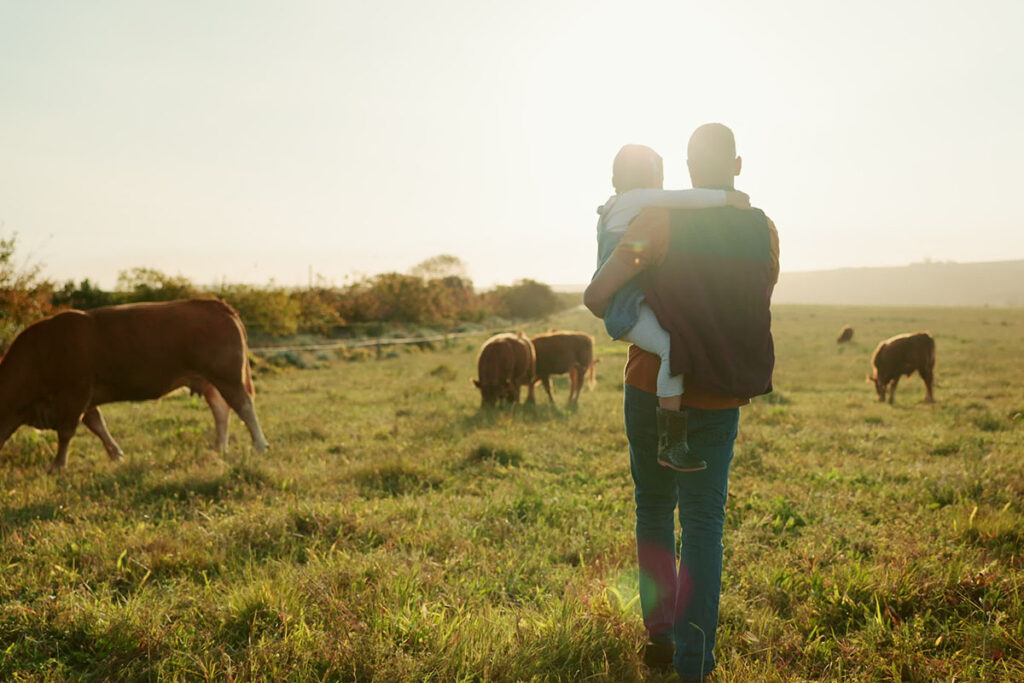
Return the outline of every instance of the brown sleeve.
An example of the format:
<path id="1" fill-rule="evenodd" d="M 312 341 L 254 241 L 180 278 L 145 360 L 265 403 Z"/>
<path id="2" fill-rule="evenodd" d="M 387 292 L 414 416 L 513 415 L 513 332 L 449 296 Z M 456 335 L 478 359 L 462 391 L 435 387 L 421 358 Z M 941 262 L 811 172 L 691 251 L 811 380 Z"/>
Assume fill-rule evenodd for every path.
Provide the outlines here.
<path id="1" fill-rule="evenodd" d="M 650 265 L 660 264 L 664 260 L 668 244 L 670 219 L 668 209 L 647 208 L 633 219 L 613 253 L 613 256 L 642 269 Z"/>
<path id="2" fill-rule="evenodd" d="M 769 239 L 773 271 L 772 284 L 777 284 L 780 269 L 779 260 L 780 255 L 779 238 L 776 226 L 771 219 L 766 218 L 769 231 Z"/>

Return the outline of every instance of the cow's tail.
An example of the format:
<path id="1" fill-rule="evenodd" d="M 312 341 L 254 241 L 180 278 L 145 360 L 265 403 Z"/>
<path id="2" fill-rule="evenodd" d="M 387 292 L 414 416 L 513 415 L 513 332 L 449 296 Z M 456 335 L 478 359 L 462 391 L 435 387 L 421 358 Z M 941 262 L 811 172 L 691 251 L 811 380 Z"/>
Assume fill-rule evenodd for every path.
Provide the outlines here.
<path id="1" fill-rule="evenodd" d="M 250 397 L 254 397 L 255 395 L 254 385 L 252 379 L 250 364 L 247 356 L 244 363 L 243 378 L 244 389 Z"/>
<path id="2" fill-rule="evenodd" d="M 217 298 L 217 302 L 221 304 L 236 325 L 241 337 L 241 341 L 243 361 L 243 386 L 247 394 L 251 397 L 255 397 L 255 391 L 252 376 L 249 357 L 247 329 L 236 309 L 226 302 Z"/>
<path id="3" fill-rule="evenodd" d="M 247 331 L 245 326 L 237 310 L 223 299 L 214 299 L 222 308 L 235 322 L 241 333 L 243 341 L 248 342 Z"/>
<path id="4" fill-rule="evenodd" d="M 933 370 L 936 362 L 936 355 L 934 338 L 929 335 L 928 340 L 928 345 L 926 361 L 927 367 L 931 370 Z"/>
<path id="5" fill-rule="evenodd" d="M 596 384 L 596 364 L 598 359 L 591 357 L 589 365 L 586 371 L 587 385 L 589 389 L 593 389 Z"/>

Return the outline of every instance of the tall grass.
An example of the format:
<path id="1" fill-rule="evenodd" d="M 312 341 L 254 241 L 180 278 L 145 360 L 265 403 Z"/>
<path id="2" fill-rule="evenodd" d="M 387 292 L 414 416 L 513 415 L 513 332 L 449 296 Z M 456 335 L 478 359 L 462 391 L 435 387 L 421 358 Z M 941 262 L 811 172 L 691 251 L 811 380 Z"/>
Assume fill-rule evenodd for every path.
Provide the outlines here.
<path id="1" fill-rule="evenodd" d="M 55 435 L 22 428 L 0 452 L 0 674 L 3 680 L 593 680 L 660 680 L 642 665 L 631 486 L 621 415 L 622 345 L 599 342 L 598 384 L 569 411 L 566 382 L 555 382 L 557 403 L 482 414 L 473 385 L 476 339 L 451 348 L 359 362 L 326 359 L 311 369 L 276 369 L 257 376 L 257 407 L 272 449 L 256 456 L 236 419 L 227 456 L 212 451 L 212 419 L 201 400 L 177 393 L 158 402 L 105 407 L 108 425 L 128 455 L 125 464 L 110 464 L 99 442 L 84 430 L 74 441 L 66 475 L 46 477 Z M 1021 599 L 1024 504 L 1024 359 L 1019 352 L 1024 310 L 792 307 L 776 308 L 777 392 L 744 408 L 728 506 L 718 681 L 848 681 L 1019 680 L 1024 678 L 1024 609 Z M 930 329 L 937 342 L 936 405 L 922 404 L 923 386 L 917 376 L 902 380 L 894 406 L 874 403 L 874 390 L 863 381 L 877 340 L 917 329 Z M 531 333 L 555 327 L 600 331 L 585 312 L 571 311 L 527 329 Z M 835 333 L 846 322 L 857 328 L 852 345 L 836 346 Z"/>

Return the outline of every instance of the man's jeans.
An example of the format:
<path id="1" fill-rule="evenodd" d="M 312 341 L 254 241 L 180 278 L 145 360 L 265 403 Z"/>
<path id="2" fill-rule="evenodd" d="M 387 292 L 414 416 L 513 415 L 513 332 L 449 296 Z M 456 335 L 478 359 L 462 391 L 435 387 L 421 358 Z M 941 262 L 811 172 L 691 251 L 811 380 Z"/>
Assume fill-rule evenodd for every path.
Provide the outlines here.
<path id="1" fill-rule="evenodd" d="M 698 472 L 680 473 L 657 464 L 656 396 L 626 384 L 624 396 L 624 413 L 626 432 L 630 447 L 631 469 L 635 487 L 637 544 L 641 604 L 645 625 L 653 641 L 676 641 L 675 667 L 682 678 L 698 678 L 711 672 L 715 665 L 713 651 L 718 618 L 722 565 L 722 536 L 729 474 L 739 417 L 739 409 L 709 410 L 688 409 L 688 441 L 693 455 L 708 462 L 708 469 Z M 674 531 L 674 514 L 678 503 L 681 528 L 681 555 L 677 577 Z"/>

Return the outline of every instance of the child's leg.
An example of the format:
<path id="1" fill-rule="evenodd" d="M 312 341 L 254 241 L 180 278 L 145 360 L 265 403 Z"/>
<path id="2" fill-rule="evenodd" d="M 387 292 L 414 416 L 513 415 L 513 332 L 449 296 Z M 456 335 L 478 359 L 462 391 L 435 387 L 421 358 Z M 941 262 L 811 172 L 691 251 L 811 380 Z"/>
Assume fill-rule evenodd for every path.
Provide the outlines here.
<path id="1" fill-rule="evenodd" d="M 706 462 L 690 454 L 687 439 L 687 414 L 682 409 L 681 401 L 683 390 L 682 375 L 672 376 L 670 369 L 670 336 L 661 326 L 649 305 L 641 304 L 637 324 L 623 337 L 645 350 L 657 354 L 661 359 L 657 384 L 658 405 L 657 420 L 659 442 L 658 455 L 658 464 L 683 472 L 692 472 L 706 469 Z"/>
<path id="2" fill-rule="evenodd" d="M 681 396 L 683 392 L 683 375 L 671 375 L 670 358 L 671 343 L 669 334 L 661 326 L 652 310 L 646 303 L 641 303 L 638 320 L 634 326 L 623 338 L 635 344 L 644 350 L 658 355 L 661 359 L 657 382 L 657 392 L 660 407 L 679 411 L 681 405 Z"/>

